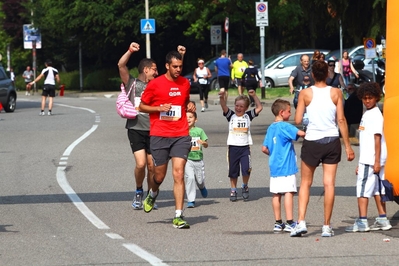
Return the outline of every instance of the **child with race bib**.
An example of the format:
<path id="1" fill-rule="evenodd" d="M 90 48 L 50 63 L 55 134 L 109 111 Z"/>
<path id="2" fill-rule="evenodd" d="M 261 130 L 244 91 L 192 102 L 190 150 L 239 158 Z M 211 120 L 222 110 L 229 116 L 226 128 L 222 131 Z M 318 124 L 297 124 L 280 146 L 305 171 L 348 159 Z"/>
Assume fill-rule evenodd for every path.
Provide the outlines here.
<path id="1" fill-rule="evenodd" d="M 197 122 L 197 116 L 196 112 L 188 112 L 186 114 L 189 127 L 189 133 L 191 137 L 191 149 L 188 155 L 188 159 L 185 166 L 185 186 L 187 198 L 187 208 L 195 208 L 196 190 L 197 185 L 199 189 L 203 198 L 206 198 L 208 194 L 207 190 L 205 186 L 205 166 L 203 160 L 203 154 L 202 147 L 207 148 L 208 144 L 207 142 L 208 138 L 206 134 L 202 128 L 196 127 L 195 123 Z"/>
<path id="2" fill-rule="evenodd" d="M 240 165 L 241 167 L 242 179 L 243 181 L 241 189 L 242 189 L 242 196 L 245 201 L 249 198 L 249 192 L 248 183 L 251 171 L 250 147 L 253 143 L 250 131 L 250 125 L 252 120 L 259 115 L 263 108 L 261 103 L 254 90 L 249 90 L 248 93 L 254 100 L 255 104 L 255 108 L 248 111 L 250 104 L 249 96 L 243 95 L 238 96 L 235 100 L 234 107 L 234 111 L 229 108 L 226 103 L 224 92 L 220 92 L 220 103 L 224 115 L 229 123 L 229 132 L 227 141 L 228 149 L 228 162 L 229 170 L 228 175 L 230 179 L 231 190 L 230 193 L 230 201 L 235 202 L 237 199 L 237 180 L 240 174 Z"/>

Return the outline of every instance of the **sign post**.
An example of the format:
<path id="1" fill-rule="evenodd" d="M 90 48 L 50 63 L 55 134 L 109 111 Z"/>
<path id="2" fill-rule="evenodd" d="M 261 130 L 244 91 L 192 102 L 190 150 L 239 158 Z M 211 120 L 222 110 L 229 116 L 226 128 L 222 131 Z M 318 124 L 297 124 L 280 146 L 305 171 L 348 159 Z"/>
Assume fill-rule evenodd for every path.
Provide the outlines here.
<path id="1" fill-rule="evenodd" d="M 373 79 L 374 83 L 376 81 L 375 74 L 374 62 L 374 58 L 377 57 L 376 52 L 376 43 L 374 38 L 365 38 L 363 39 L 365 51 L 365 58 L 370 59 L 372 59 L 372 71 Z"/>
<path id="2" fill-rule="evenodd" d="M 228 51 L 229 35 L 229 18 L 227 17 L 225 18 L 224 29 L 226 33 L 226 56 L 228 56 L 229 55 Z"/>
<path id="3" fill-rule="evenodd" d="M 221 25 L 212 25 L 210 29 L 211 41 L 211 45 L 216 45 L 216 55 L 218 55 L 218 45 L 221 45 L 222 43 L 222 32 Z"/>
<path id="4" fill-rule="evenodd" d="M 264 2 L 263 1 L 259 2 L 255 2 L 256 21 L 256 26 L 259 26 L 260 32 L 260 46 L 261 52 L 260 50 L 261 58 L 261 82 L 262 80 L 261 89 L 261 99 L 265 99 L 266 95 L 265 94 L 265 79 L 264 72 L 265 64 L 264 66 L 265 50 L 265 26 L 269 26 L 268 19 L 268 2 Z"/>

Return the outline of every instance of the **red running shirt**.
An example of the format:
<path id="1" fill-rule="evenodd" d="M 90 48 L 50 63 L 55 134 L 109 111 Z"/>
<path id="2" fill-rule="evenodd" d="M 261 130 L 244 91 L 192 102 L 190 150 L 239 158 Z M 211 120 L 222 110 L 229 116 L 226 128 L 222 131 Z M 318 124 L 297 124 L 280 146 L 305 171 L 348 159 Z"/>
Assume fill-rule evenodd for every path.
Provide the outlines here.
<path id="1" fill-rule="evenodd" d="M 168 112 L 158 112 L 150 113 L 150 136 L 169 137 L 174 137 L 189 136 L 189 129 L 186 114 L 186 109 L 190 96 L 190 86 L 189 81 L 185 78 L 180 76 L 174 81 L 169 81 L 164 74 L 149 82 L 141 97 L 141 101 L 145 104 L 151 106 L 159 106 L 162 104 L 172 104 L 172 109 Z"/>

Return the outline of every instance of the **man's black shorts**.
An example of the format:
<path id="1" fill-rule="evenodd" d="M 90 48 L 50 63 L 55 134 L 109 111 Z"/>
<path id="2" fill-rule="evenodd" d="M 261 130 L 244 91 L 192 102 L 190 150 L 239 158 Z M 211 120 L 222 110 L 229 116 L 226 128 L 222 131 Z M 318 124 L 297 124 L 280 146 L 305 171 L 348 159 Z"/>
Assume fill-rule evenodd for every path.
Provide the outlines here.
<path id="1" fill-rule="evenodd" d="M 56 86 L 54 85 L 45 84 L 43 89 L 42 96 L 48 97 L 47 96 L 51 97 L 55 97 L 55 90 Z"/>
<path id="2" fill-rule="evenodd" d="M 150 145 L 150 140 L 149 131 L 140 130 L 128 129 L 127 133 L 130 143 L 131 148 L 133 153 L 140 150 L 144 149 L 145 150 L 147 154 L 151 154 Z"/>

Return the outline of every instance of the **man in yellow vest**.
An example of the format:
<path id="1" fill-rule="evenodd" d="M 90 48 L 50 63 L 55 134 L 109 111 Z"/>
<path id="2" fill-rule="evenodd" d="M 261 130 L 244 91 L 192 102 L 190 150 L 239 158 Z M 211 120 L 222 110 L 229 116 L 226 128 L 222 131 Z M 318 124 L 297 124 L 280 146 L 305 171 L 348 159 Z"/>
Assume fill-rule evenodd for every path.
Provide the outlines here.
<path id="1" fill-rule="evenodd" d="M 237 55 L 237 59 L 233 64 L 233 65 L 231 73 L 231 77 L 232 81 L 238 88 L 238 94 L 241 95 L 243 94 L 243 89 L 242 87 L 244 86 L 243 82 L 242 77 L 246 68 L 248 68 L 248 64 L 243 59 L 244 57 L 242 53 L 240 53 Z"/>

